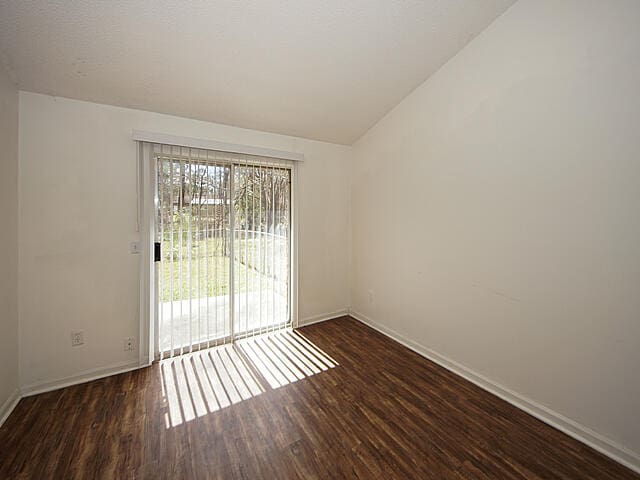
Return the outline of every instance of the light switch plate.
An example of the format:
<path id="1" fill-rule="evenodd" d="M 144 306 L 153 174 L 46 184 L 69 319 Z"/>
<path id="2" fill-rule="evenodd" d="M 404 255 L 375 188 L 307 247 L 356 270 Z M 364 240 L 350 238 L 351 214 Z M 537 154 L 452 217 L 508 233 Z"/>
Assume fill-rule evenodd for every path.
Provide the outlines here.
<path id="1" fill-rule="evenodd" d="M 133 254 L 139 254 L 140 252 L 140 243 L 139 241 L 135 241 L 130 243 L 130 253 Z"/>

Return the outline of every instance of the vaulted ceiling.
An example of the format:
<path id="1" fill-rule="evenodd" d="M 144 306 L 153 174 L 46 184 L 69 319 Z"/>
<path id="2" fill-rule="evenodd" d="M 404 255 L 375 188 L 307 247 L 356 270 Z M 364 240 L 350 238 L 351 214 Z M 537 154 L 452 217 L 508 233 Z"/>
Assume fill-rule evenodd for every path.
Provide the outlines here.
<path id="1" fill-rule="evenodd" d="M 152 0 L 111 1 L 7 0 L 0 2 L 0 57 L 22 90 L 172 114 L 214 122 L 350 145 L 378 120 L 512 4 L 513 0 L 221 0 L 214 1 Z"/>

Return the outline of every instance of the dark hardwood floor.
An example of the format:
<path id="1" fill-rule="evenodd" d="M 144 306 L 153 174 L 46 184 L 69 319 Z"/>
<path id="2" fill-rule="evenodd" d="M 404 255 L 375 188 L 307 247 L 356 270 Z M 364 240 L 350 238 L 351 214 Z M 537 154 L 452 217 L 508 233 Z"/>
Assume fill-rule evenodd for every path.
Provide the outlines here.
<path id="1" fill-rule="evenodd" d="M 346 317 L 285 333 L 192 354 L 156 364 L 151 367 L 23 399 L 0 430 L 0 478 L 87 478 L 190 478 L 292 479 L 296 478 L 429 479 L 640 479 L 631 471 L 354 320 Z"/>

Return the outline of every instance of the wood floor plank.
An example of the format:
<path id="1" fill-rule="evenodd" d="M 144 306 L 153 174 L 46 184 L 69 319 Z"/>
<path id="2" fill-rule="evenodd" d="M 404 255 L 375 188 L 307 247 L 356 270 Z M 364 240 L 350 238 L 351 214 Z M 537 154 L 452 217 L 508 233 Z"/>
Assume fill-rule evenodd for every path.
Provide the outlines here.
<path id="1" fill-rule="evenodd" d="M 222 479 L 298 478 L 311 479 L 497 479 L 640 479 L 637 474 L 351 318 L 345 317 L 303 328 L 167 360 L 144 369 L 22 399 L 0 430 L 0 478 L 41 479 L 109 479 L 113 478 Z"/>

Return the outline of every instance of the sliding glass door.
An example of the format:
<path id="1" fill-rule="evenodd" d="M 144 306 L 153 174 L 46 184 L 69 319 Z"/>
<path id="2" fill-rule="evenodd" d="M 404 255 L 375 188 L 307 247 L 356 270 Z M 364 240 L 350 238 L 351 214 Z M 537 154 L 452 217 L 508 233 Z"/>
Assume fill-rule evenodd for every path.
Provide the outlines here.
<path id="1" fill-rule="evenodd" d="M 264 158 L 165 145 L 153 145 L 156 170 L 156 234 L 158 261 L 156 270 L 157 296 L 157 350 L 162 358 L 228 342 L 234 339 L 291 326 L 291 167 L 287 163 Z"/>
<path id="2" fill-rule="evenodd" d="M 233 164 L 234 250 L 234 302 L 233 333 L 237 337 L 287 326 L 290 320 L 290 198 L 291 175 L 289 169 L 255 165 Z"/>

